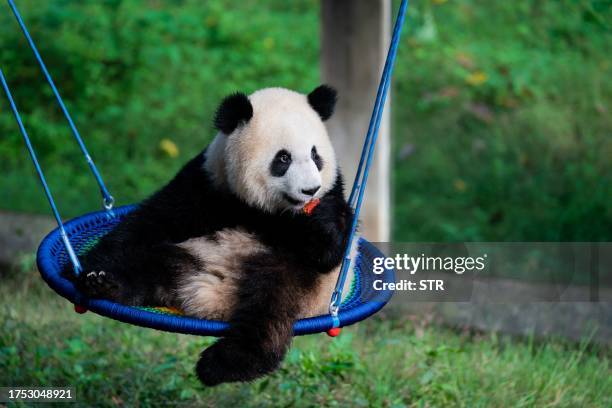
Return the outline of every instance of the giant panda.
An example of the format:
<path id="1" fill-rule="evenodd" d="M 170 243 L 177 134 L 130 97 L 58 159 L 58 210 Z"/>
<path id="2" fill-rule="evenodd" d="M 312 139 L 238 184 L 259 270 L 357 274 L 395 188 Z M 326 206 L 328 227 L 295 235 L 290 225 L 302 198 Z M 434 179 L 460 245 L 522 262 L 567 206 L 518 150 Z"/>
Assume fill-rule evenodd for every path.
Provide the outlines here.
<path id="1" fill-rule="evenodd" d="M 226 382 L 249 381 L 271 372 L 279 366 L 291 342 L 293 323 L 296 319 L 326 313 L 351 228 L 353 213 L 344 197 L 343 180 L 324 122 L 332 115 L 337 97 L 334 88 L 322 85 L 306 95 L 283 88 L 266 88 L 249 95 L 236 93 L 224 98 L 213 120 L 218 133 L 208 147 L 185 165 L 166 186 L 141 203 L 87 253 L 82 261 L 83 270 L 74 283 L 86 297 L 107 299 L 127 305 L 161 305 L 178 308 L 189 316 L 230 321 L 228 334 L 201 353 L 195 370 L 202 383 L 210 386 Z M 313 211 L 306 213 L 307 203 Z"/>

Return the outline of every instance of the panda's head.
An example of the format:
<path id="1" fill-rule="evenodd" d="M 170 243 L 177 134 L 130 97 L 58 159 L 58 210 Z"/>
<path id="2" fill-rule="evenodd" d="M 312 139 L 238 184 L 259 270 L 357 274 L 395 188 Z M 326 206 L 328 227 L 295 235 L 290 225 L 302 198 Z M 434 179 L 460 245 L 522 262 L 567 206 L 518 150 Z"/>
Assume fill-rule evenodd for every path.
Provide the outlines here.
<path id="1" fill-rule="evenodd" d="M 300 211 L 308 201 L 323 196 L 333 187 L 337 174 L 337 164 L 335 154 L 324 123 L 332 114 L 336 101 L 336 91 L 324 84 L 307 95 L 281 88 L 269 88 L 260 90 L 249 96 L 238 93 L 226 97 L 219 107 L 215 119 L 215 125 L 219 133 L 206 151 L 206 168 L 218 185 L 225 186 L 247 203 L 268 212 L 287 211 Z"/>

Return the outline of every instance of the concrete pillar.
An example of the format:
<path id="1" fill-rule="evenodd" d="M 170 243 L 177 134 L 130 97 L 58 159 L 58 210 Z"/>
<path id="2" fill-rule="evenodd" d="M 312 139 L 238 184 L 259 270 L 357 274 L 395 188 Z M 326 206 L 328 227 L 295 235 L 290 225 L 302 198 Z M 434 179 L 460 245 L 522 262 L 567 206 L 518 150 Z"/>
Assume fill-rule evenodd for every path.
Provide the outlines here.
<path id="1" fill-rule="evenodd" d="M 335 87 L 339 93 L 339 99 L 335 115 L 328 124 L 341 167 L 346 178 L 347 190 L 352 185 L 369 122 L 379 80 L 383 68 L 391 33 L 391 0 L 322 0 L 321 71 L 323 82 Z M 370 240 L 377 242 L 388 241 L 390 237 L 390 154 L 389 103 L 387 103 L 365 196 L 365 202 L 361 212 L 361 233 Z"/>

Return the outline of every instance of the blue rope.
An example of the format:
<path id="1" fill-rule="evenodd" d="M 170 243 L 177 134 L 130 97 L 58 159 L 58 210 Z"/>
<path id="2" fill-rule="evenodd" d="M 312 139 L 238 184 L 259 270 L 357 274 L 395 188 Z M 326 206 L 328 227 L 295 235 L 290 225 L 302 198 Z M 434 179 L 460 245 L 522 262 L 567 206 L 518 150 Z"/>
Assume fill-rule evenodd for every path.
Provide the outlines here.
<path id="1" fill-rule="evenodd" d="M 7 0 L 10 7 L 22 31 L 42 70 L 69 125 L 73 135 L 77 142 L 85 158 L 88 165 L 96 180 L 103 198 L 103 205 L 108 212 L 112 212 L 112 208 L 114 204 L 114 199 L 109 192 L 98 170 L 85 145 L 71 117 L 47 68 L 40 55 L 36 46 L 29 33 L 13 0 Z"/>
<path id="2" fill-rule="evenodd" d="M 354 239 L 361 207 L 375 148 L 385 104 L 389 88 L 402 30 L 408 6 L 408 0 L 402 0 L 394 28 L 393 34 L 377 93 L 376 99 L 370 122 L 352 190 L 348 202 L 354 209 L 354 217 L 348 242 L 342 262 L 339 276 L 331 298 L 329 311 L 332 316 L 337 316 L 342 299 L 342 292 L 346 279 L 351 260 L 350 255 L 352 244 Z"/>
<path id="3" fill-rule="evenodd" d="M 354 208 L 357 193 L 364 184 L 362 178 L 363 174 L 362 170 L 367 157 L 369 157 L 369 147 L 372 143 L 372 138 L 374 133 L 378 134 L 380 118 L 384 109 L 384 104 L 392 72 L 399 39 L 403 25 L 408 4 L 408 0 L 404 0 L 401 4 L 393 35 L 386 61 L 383 70 L 381 80 L 379 85 L 371 118 L 361 154 L 360 160 L 348 202 Z"/>
<path id="4" fill-rule="evenodd" d="M 70 242 L 62 221 L 55 203 L 43 172 L 41 168 L 34 150 L 26 130 L 3 73 L 0 68 L 0 78 L 1 82 L 18 125 L 25 142 L 31 158 L 34 164 L 37 173 L 41 182 L 55 218 L 58 225 L 63 242 L 66 249 L 75 272 L 78 276 L 81 270 L 81 266 L 77 256 Z"/>

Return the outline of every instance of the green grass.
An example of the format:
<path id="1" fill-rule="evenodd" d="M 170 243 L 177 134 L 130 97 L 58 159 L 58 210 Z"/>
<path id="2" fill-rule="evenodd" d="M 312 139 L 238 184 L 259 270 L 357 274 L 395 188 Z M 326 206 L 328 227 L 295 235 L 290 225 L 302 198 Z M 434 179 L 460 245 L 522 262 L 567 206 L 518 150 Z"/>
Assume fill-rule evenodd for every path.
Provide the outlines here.
<path id="1" fill-rule="evenodd" d="M 588 344 L 572 345 L 557 341 L 519 340 L 501 336 L 461 333 L 416 322 L 420 320 L 389 318 L 381 314 L 356 326 L 344 329 L 339 338 L 331 339 L 323 334 L 297 338 L 282 368 L 276 374 L 250 384 L 226 385 L 206 390 L 195 379 L 193 367 L 200 351 L 214 339 L 165 333 L 126 325 L 88 313 L 84 315 L 75 315 L 70 304 L 52 293 L 33 271 L 4 276 L 0 292 L 0 386 L 75 386 L 80 406 L 324 406 L 425 407 L 430 406 L 497 407 L 609 407 L 612 403 L 612 372 L 610 351 Z"/>

